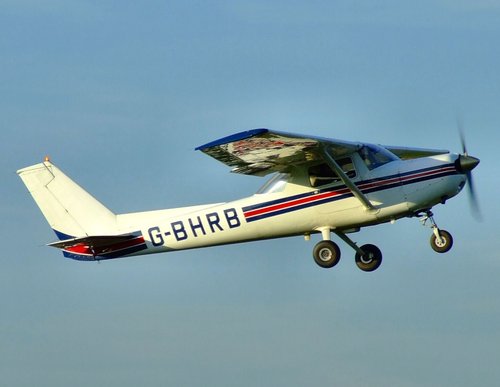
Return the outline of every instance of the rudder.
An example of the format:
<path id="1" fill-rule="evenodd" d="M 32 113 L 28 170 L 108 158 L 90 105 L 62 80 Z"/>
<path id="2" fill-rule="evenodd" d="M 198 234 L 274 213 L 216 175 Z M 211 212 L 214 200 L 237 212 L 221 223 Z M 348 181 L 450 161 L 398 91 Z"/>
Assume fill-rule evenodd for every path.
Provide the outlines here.
<path id="1" fill-rule="evenodd" d="M 66 175 L 49 161 L 21 169 L 17 172 L 51 227 L 56 233 L 59 239 L 97 235 L 111 235 L 116 233 L 116 215 Z"/>

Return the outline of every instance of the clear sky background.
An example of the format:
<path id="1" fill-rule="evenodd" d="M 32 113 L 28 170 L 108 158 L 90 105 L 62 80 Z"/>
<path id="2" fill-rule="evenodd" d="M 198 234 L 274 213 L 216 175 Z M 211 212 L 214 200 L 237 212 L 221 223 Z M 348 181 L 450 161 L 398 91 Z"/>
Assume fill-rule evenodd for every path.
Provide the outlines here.
<path id="1" fill-rule="evenodd" d="M 5 244 L 0 259 L 0 371 L 2 385 L 17 386 L 263 386 L 337 385 L 342 386 L 494 386 L 500 379 L 500 221 L 498 157 L 500 114 L 500 0 L 379 1 L 153 1 L 3 0 L 0 4 L 0 116 L 1 230 Z M 471 216 L 466 193 L 435 209 L 437 224 L 453 233 L 456 245 L 447 255 L 434 254 L 429 245 L 430 231 L 413 218 L 363 230 L 354 237 L 361 243 L 376 243 L 384 253 L 384 263 L 375 273 L 364 273 L 355 267 L 352 250 L 339 241 L 344 256 L 336 268 L 324 271 L 314 264 L 311 254 L 314 243 L 300 237 L 94 263 L 74 262 L 46 244 L 56 238 L 14 171 L 42 160 L 45 155 L 115 212 L 129 212 L 231 200 L 252 194 L 265 180 L 230 174 L 227 167 L 193 149 L 198 145 L 238 131 L 261 127 L 349 140 L 461 150 L 455 121 L 458 115 L 465 124 L 469 152 L 483 161 L 473 173 L 485 220 L 480 224 Z"/>

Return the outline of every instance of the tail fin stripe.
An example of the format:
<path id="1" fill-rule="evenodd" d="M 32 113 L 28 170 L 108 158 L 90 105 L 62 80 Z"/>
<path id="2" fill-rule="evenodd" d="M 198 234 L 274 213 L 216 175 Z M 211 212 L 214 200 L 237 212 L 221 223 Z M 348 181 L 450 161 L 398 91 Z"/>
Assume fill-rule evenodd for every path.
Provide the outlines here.
<path id="1" fill-rule="evenodd" d="M 54 229 L 53 229 L 58 239 L 62 241 L 63 240 L 71 239 L 75 238 L 75 237 L 61 232 Z"/>

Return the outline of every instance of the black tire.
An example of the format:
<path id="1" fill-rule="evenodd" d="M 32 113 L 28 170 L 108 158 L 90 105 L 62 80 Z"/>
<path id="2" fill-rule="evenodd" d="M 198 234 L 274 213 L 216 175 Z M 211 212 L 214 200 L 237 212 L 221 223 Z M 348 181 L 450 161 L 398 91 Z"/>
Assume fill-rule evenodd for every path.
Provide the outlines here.
<path id="1" fill-rule="evenodd" d="M 360 248 L 365 252 L 364 256 L 359 253 L 356 253 L 355 258 L 356 265 L 363 271 L 367 272 L 371 272 L 377 269 L 381 265 L 382 261 L 382 254 L 378 247 L 374 245 L 370 244 L 366 244 Z"/>
<path id="2" fill-rule="evenodd" d="M 453 245 L 453 239 L 451 234 L 445 230 L 439 230 L 439 233 L 441 237 L 442 242 L 440 243 L 439 243 L 437 238 L 433 233 L 430 239 L 430 244 L 433 250 L 439 253 L 445 253 L 449 251 L 452 247 Z"/>
<path id="3" fill-rule="evenodd" d="M 333 242 L 328 240 L 324 240 L 316 244 L 313 251 L 313 256 L 315 261 L 320 267 L 325 268 L 331 268 L 335 266 L 339 262 L 341 255 L 338 245 Z"/>

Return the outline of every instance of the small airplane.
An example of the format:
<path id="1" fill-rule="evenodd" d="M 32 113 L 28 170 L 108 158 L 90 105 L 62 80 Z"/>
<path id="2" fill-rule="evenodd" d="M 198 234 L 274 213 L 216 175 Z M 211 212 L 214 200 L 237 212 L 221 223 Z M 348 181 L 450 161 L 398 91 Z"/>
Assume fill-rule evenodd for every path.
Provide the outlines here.
<path id="1" fill-rule="evenodd" d="M 47 158 L 43 162 L 17 171 L 59 240 L 47 245 L 61 249 L 65 257 L 85 261 L 93 261 L 283 237 L 303 235 L 307 241 L 313 233 L 321 234 L 321 240 L 313 249 L 314 260 L 321 268 L 330 268 L 338 264 L 341 254 L 339 246 L 331 240 L 332 232 L 355 251 L 355 262 L 362 271 L 369 272 L 376 270 L 382 262 L 382 252 L 373 244 L 358 245 L 348 236 L 364 227 L 398 220 L 404 217 L 418 217 L 424 225 L 428 222 L 432 230 L 430 245 L 438 253 L 448 252 L 454 243 L 451 234 L 436 225 L 431 209 L 458 194 L 468 181 L 472 200 L 474 196 L 471 172 L 479 163 L 479 159 L 468 155 L 462 135 L 463 154 L 455 154 L 445 150 L 384 146 L 369 143 L 353 142 L 261 129 L 254 129 L 225 137 L 195 148 L 233 168 L 231 172 L 258 176 L 273 175 L 257 193 L 249 197 L 235 201 L 137 213 L 116 214 L 112 212 L 68 177 Z"/>

